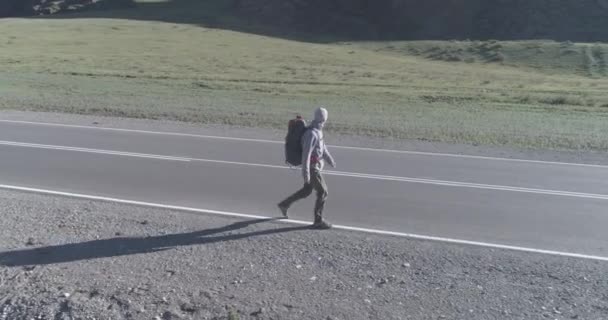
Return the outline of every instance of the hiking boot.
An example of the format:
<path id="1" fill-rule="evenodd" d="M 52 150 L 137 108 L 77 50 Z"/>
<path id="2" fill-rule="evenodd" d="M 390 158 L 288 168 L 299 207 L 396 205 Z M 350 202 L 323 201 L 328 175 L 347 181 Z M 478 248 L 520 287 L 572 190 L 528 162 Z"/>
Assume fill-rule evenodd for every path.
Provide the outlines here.
<path id="1" fill-rule="evenodd" d="M 278 204 L 278 207 L 282 214 L 284 218 L 288 218 L 288 211 L 289 207 L 285 205 L 282 204 Z"/>
<path id="2" fill-rule="evenodd" d="M 312 228 L 315 229 L 323 230 L 327 230 L 332 228 L 332 225 L 328 222 L 324 220 L 321 221 L 317 222 L 315 222 L 312 226 Z"/>

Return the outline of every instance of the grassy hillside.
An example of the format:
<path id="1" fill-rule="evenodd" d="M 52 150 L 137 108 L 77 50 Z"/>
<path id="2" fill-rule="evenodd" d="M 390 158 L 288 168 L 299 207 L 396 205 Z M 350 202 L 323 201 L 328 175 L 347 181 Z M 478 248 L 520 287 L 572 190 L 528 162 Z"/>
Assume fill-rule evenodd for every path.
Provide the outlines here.
<path id="1" fill-rule="evenodd" d="M 608 44 L 594 43 L 582 43 L 543 41 L 501 41 L 492 40 L 488 41 L 430 41 L 382 42 L 359 43 L 360 46 L 377 52 L 420 57 L 435 61 L 478 63 L 493 63 L 529 71 L 549 74 L 578 75 L 601 79 L 608 76 Z"/>
<path id="2" fill-rule="evenodd" d="M 307 114 L 318 104 L 327 105 L 332 112 L 331 130 L 335 132 L 438 141 L 559 148 L 608 149 L 608 78 L 606 74 L 606 45 L 534 41 L 512 42 L 360 42 L 318 44 L 205 27 L 205 17 L 195 23 L 158 22 L 161 12 L 164 20 L 192 19 L 183 10 L 159 11 L 163 3 L 135 10 L 111 11 L 64 16 L 58 19 L 0 19 L 0 108 L 67 112 L 281 128 L 297 111 Z M 222 24 L 233 18 L 221 17 Z"/>

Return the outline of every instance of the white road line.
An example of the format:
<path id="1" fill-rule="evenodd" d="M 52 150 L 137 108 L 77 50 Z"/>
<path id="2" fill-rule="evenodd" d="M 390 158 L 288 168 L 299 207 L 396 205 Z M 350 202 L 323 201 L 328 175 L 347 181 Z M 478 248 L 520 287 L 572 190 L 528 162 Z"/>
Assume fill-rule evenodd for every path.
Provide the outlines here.
<path id="1" fill-rule="evenodd" d="M 335 229 L 406 238 L 447 243 L 507 250 L 531 253 L 600 261 L 604 261 L 608 262 L 608 257 L 567 252 L 540 249 L 508 245 L 458 239 L 414 234 L 382 230 L 341 225 L 334 225 Z M 232 217 L 252 219 L 271 219 L 271 217 L 266 216 L 214 210 L 179 206 L 123 199 L 83 194 L 42 189 L 0 184 L 0 189 L 25 192 L 29 192 L 50 195 L 117 203 L 147 207 L 174 210 L 188 212 L 208 214 Z M 310 222 L 288 219 L 290 220 L 275 220 L 281 222 L 302 225 L 306 225 Z"/>
<path id="2" fill-rule="evenodd" d="M 145 158 L 164 160 L 175 161 L 190 162 L 192 159 L 187 158 L 167 156 L 136 153 L 116 151 L 96 149 L 83 148 L 62 146 L 48 145 L 27 143 L 16 142 L 10 141 L 0 141 L 0 145 L 19 147 L 58 150 L 90 153 L 112 155 L 132 157 Z"/>
<path id="3" fill-rule="evenodd" d="M 378 180 L 401 182 L 435 185 L 453 187 L 459 187 L 490 190 L 516 192 L 548 195 L 604 200 L 608 200 L 608 195 L 565 191 L 507 186 L 450 181 L 393 176 L 358 173 L 328 170 L 323 173 L 327 175 Z M 275 165 L 249 163 L 229 161 L 205 159 L 199 159 L 193 158 L 192 161 L 243 166 L 267 168 L 280 169 L 288 169 L 288 167 Z"/>
<path id="4" fill-rule="evenodd" d="M 50 126 L 71 128 L 88 129 L 108 131 L 126 132 L 147 134 L 156 135 L 178 136 L 185 137 L 189 137 L 207 139 L 237 141 L 248 142 L 269 143 L 278 144 L 285 143 L 280 141 L 259 139 L 254 139 L 231 137 L 227 137 L 207 135 L 193 134 L 173 132 L 154 131 L 131 129 L 117 128 L 93 126 L 76 125 L 52 123 L 26 121 L 8 120 L 0 120 L 0 122 L 9 123 L 22 124 L 46 126 Z"/>
<path id="5" fill-rule="evenodd" d="M 385 149 L 332 145 L 330 147 L 336 149 L 388 153 L 412 155 L 457 158 L 472 159 L 493 161 L 512 162 L 569 166 L 596 168 L 608 169 L 608 165 L 604 165 L 564 162 L 520 159 L 514 158 L 506 158 L 483 156 L 443 153 Z M 179 136 L 206 139 L 247 142 L 283 144 L 283 141 L 232 137 L 194 134 L 171 132 L 155 131 L 131 129 L 105 127 L 76 125 L 14 120 L 0 120 L 0 122 L 9 123 L 46 126 L 99 130 L 136 133 L 156 135 Z"/>
<path id="6" fill-rule="evenodd" d="M 588 164 L 581 163 L 563 162 L 552 161 L 534 160 L 511 158 L 506 158 L 483 156 L 467 155 L 443 153 L 428 152 L 408 151 L 384 149 L 379 149 L 359 147 L 337 146 L 332 146 L 332 148 L 347 149 L 363 151 L 370 151 L 388 153 L 405 154 L 409 155 L 432 156 L 441 157 L 458 158 L 471 159 L 495 161 L 524 163 L 541 164 L 551 165 L 584 167 L 608 169 L 608 165 Z"/>
<path id="7" fill-rule="evenodd" d="M 558 196 L 582 198 L 604 200 L 608 200 L 608 195 L 600 194 L 585 193 L 564 191 L 545 189 L 541 189 L 507 186 L 483 184 L 450 181 L 427 179 L 378 175 L 364 174 L 344 172 L 334 171 L 327 171 L 326 174 L 331 175 L 380 180 L 402 182 L 436 185 L 442 186 L 481 189 L 524 193 L 541 194 L 545 195 Z"/>
<path id="8" fill-rule="evenodd" d="M 329 175 L 365 179 L 413 183 L 451 187 L 469 188 L 502 191 L 569 197 L 604 200 L 608 200 L 608 195 L 554 190 L 495 185 L 442 180 L 382 175 L 328 170 L 323 173 Z M 188 162 L 200 162 L 241 166 L 266 168 L 286 170 L 291 168 L 286 166 L 218 160 L 208 159 L 177 157 L 158 155 L 133 153 L 117 151 L 60 146 L 25 143 L 0 140 L 0 145 L 15 147 L 37 148 L 66 151 L 80 152 L 122 156 Z"/>

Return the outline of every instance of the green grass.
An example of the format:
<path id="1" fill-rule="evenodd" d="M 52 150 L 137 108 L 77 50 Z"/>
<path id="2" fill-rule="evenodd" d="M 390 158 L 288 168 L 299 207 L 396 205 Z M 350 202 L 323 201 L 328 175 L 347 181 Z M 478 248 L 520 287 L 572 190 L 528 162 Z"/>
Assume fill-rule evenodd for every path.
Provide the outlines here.
<path id="1" fill-rule="evenodd" d="M 0 19 L 0 108 L 104 115 L 276 128 L 283 128 L 287 120 L 296 113 L 307 115 L 319 104 L 327 105 L 331 113 L 329 130 L 338 133 L 449 142 L 548 148 L 608 150 L 608 80 L 606 72 L 607 45 L 533 41 L 513 42 L 448 42 L 313 43 L 206 27 L 181 11 L 164 11 L 163 19 L 171 21 L 181 17 L 190 23 L 161 22 L 155 6 L 123 11 L 81 14 L 64 19 Z M 214 16 L 214 21 L 231 21 L 232 17 Z"/>
<path id="2" fill-rule="evenodd" d="M 437 61 L 477 63 L 497 63 L 501 65 L 517 68 L 523 71 L 538 72 L 546 74 L 561 75 L 573 74 L 581 76 L 601 79 L 608 77 L 608 44 L 594 44 L 546 41 L 501 41 L 491 40 L 489 41 L 422 41 L 371 43 L 362 43 L 358 45 L 379 52 L 400 55 L 416 56 Z"/>

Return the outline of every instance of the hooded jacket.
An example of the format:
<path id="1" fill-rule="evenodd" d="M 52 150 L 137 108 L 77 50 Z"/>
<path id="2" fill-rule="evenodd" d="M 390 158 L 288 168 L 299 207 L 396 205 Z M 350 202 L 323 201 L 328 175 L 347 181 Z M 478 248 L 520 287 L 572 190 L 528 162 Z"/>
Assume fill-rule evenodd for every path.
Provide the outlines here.
<path id="1" fill-rule="evenodd" d="M 328 118 L 328 113 L 326 109 L 322 108 L 315 109 L 314 119 L 311 123 L 308 130 L 304 133 L 302 141 L 303 152 L 302 167 L 302 173 L 306 182 L 310 182 L 310 171 L 312 166 L 317 170 L 321 171 L 324 166 L 324 162 L 326 161 L 334 168 L 336 164 L 333 158 L 329 152 L 324 141 L 324 137 L 322 129 L 324 124 Z"/>

